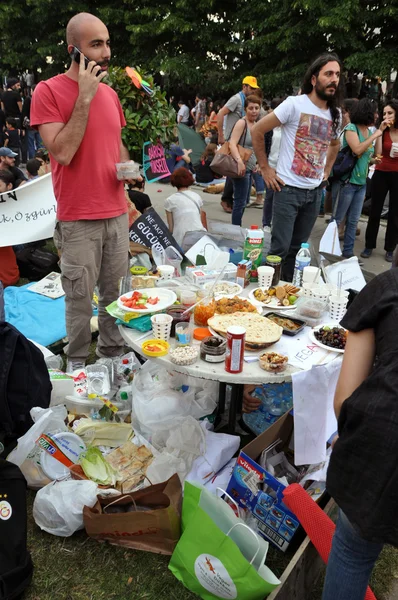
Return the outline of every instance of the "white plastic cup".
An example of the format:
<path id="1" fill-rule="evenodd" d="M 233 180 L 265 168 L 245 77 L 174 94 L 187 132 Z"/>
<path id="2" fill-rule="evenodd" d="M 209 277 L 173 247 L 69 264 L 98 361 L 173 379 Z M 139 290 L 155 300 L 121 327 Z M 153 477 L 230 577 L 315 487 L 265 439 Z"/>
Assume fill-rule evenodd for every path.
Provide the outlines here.
<path id="1" fill-rule="evenodd" d="M 157 267 L 162 279 L 167 280 L 168 280 L 172 279 L 175 273 L 175 268 L 171 265 L 161 265 Z"/>
<path id="2" fill-rule="evenodd" d="M 319 282 L 320 274 L 318 267 L 312 266 L 305 266 L 303 270 L 303 275 L 302 282 L 305 283 L 305 282 L 312 283 L 317 283 Z"/>
<path id="3" fill-rule="evenodd" d="M 306 282 L 302 284 L 302 295 L 306 297 L 313 297 L 313 289 L 319 288 L 317 287 L 319 286 L 315 283 L 310 282 Z"/>
<path id="4" fill-rule="evenodd" d="M 159 314 L 157 315 L 152 315 L 151 319 L 153 334 L 156 339 L 161 339 L 166 341 L 170 338 L 171 328 L 172 323 L 173 319 L 171 315 L 163 314 Z"/>
<path id="5" fill-rule="evenodd" d="M 261 266 L 257 268 L 259 286 L 262 287 L 269 289 L 271 287 L 274 274 L 275 270 L 273 267 L 269 266 Z"/>
<path id="6" fill-rule="evenodd" d="M 196 293 L 195 291 L 187 290 L 182 290 L 180 296 L 180 300 L 182 305 L 189 307 L 193 305 L 194 305 L 197 300 Z"/>
<path id="7" fill-rule="evenodd" d="M 328 298 L 329 298 L 330 294 L 329 290 L 326 287 L 322 286 L 323 287 L 319 286 L 318 287 L 314 287 L 311 289 L 312 295 L 313 298 L 319 300 L 323 302 L 327 302 Z"/>
<path id="8" fill-rule="evenodd" d="M 181 322 L 176 325 L 175 330 L 176 346 L 186 346 L 190 344 L 192 335 L 192 331 L 191 326 L 189 322 Z"/>
<path id="9" fill-rule="evenodd" d="M 348 303 L 348 298 L 344 296 L 331 295 L 329 301 L 329 307 L 330 315 L 333 321 L 340 322 L 344 316 L 346 312 L 346 308 Z"/>

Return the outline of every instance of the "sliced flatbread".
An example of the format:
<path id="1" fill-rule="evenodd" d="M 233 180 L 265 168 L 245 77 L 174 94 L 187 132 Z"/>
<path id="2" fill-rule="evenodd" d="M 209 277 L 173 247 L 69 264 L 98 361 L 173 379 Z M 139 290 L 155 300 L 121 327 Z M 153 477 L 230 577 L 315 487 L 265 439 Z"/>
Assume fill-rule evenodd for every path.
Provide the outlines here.
<path id="1" fill-rule="evenodd" d="M 257 313 L 246 313 L 238 312 L 228 315 L 216 315 L 208 320 L 208 325 L 215 331 L 225 336 L 230 326 L 240 326 L 246 328 L 246 335 L 245 346 L 247 349 L 254 350 L 265 348 L 275 343 L 281 338 L 283 331 L 282 327 L 274 323 L 265 317 L 263 317 Z"/>

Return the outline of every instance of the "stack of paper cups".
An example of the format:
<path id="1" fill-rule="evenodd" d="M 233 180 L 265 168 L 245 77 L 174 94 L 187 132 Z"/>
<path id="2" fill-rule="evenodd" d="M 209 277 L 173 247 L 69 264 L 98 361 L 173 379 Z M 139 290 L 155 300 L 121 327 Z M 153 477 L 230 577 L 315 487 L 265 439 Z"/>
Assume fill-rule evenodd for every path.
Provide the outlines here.
<path id="1" fill-rule="evenodd" d="M 348 297 L 344 295 L 332 295 L 329 299 L 330 313 L 331 319 L 336 322 L 339 323 L 346 313 L 346 309 L 348 301 Z"/>
<path id="2" fill-rule="evenodd" d="M 306 266 L 303 270 L 303 275 L 302 282 L 305 283 L 305 282 L 312 283 L 318 283 L 319 281 L 320 275 L 320 271 L 318 267 L 312 266 Z"/>
<path id="3" fill-rule="evenodd" d="M 318 287 L 313 287 L 311 290 L 313 298 L 319 300 L 323 302 L 327 302 L 328 298 L 329 298 L 330 292 L 325 286 L 316 286 Z"/>
<path id="4" fill-rule="evenodd" d="M 257 268 L 258 278 L 258 282 L 260 287 L 267 288 L 267 289 L 271 287 L 274 274 L 275 270 L 273 267 L 267 266 L 261 266 Z"/>
<path id="5" fill-rule="evenodd" d="M 318 288 L 319 287 L 318 284 L 310 282 L 306 282 L 302 284 L 302 295 L 306 297 L 312 297 L 313 295 L 313 290 Z"/>
<path id="6" fill-rule="evenodd" d="M 172 316 L 165 314 L 160 314 L 156 315 L 152 315 L 151 319 L 153 334 L 155 338 L 160 339 L 167 341 L 170 337 L 171 327 L 173 319 Z"/>

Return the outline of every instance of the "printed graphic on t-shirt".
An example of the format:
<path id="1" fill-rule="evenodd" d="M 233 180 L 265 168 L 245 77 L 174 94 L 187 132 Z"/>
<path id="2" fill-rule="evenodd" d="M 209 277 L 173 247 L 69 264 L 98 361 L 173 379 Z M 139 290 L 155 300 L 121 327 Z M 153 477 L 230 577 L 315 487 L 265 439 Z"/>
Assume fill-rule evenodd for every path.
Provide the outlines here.
<path id="1" fill-rule="evenodd" d="M 292 165 L 292 171 L 297 175 L 313 179 L 320 179 L 323 175 L 326 156 L 329 145 L 332 135 L 332 121 L 312 114 L 301 113 L 295 139 L 295 150 Z"/>

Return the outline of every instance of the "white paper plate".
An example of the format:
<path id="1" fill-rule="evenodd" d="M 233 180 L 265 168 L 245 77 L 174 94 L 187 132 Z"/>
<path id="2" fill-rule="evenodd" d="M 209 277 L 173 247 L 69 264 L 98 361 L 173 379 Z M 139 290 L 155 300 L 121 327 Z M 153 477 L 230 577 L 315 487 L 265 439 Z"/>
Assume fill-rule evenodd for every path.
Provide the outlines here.
<path id="1" fill-rule="evenodd" d="M 142 309 L 126 307 L 121 301 L 121 298 L 128 298 L 133 295 L 134 291 L 129 292 L 118 298 L 117 304 L 120 309 L 126 312 L 133 312 L 139 314 L 148 314 L 160 311 L 166 309 L 176 302 L 177 298 L 176 294 L 172 290 L 165 288 L 151 288 L 147 289 L 134 290 L 147 295 L 149 298 L 159 298 L 159 302 L 155 305 L 146 305 L 150 308 Z"/>
<path id="2" fill-rule="evenodd" d="M 76 434 L 69 432 L 62 432 L 51 435 L 51 437 L 62 451 L 73 463 L 77 463 L 79 455 L 86 449 L 86 447 L 82 439 Z M 48 478 L 52 480 L 57 480 L 66 477 L 69 473 L 69 469 L 44 450 L 41 450 L 40 457 L 40 463 L 43 471 Z"/>
<path id="3" fill-rule="evenodd" d="M 264 288 L 256 288 L 249 293 L 249 298 L 254 302 L 261 305 L 264 308 L 269 310 L 273 310 L 277 309 L 278 311 L 281 310 L 294 310 L 296 307 L 295 303 L 294 305 L 284 306 L 279 304 L 279 300 L 275 297 L 277 296 L 272 296 L 271 302 L 267 303 L 261 302 L 255 298 L 254 293 L 257 289 L 266 289 Z"/>
<path id="4" fill-rule="evenodd" d="M 309 335 L 310 340 L 317 345 L 322 348 L 326 350 L 338 353 L 343 353 L 346 351 L 343 349 L 339 349 L 328 346 L 324 344 L 317 340 L 314 334 L 314 331 L 316 331 L 326 326 L 331 328 L 336 327 L 344 328 L 339 325 L 335 322 L 333 323 L 326 323 L 319 325 L 315 326 L 314 328 L 310 330 Z"/>

